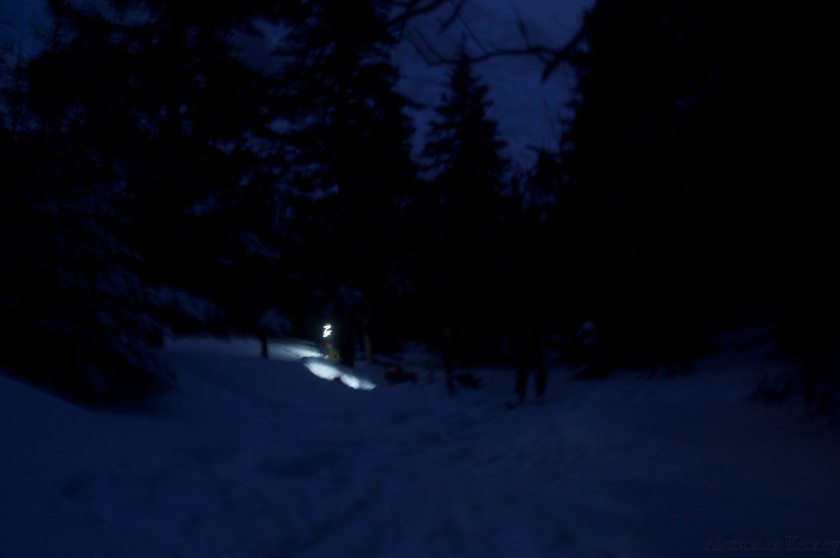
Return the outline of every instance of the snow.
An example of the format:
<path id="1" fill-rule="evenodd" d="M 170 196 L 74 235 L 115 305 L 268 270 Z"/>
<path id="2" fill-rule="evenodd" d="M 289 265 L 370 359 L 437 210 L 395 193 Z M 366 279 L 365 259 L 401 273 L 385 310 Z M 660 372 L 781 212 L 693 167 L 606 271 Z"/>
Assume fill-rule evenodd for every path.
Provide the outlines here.
<path id="1" fill-rule="evenodd" d="M 470 370 L 485 380 L 484 388 L 448 395 L 440 376 L 426 374 L 418 384 L 382 385 L 380 367 L 365 364 L 351 371 L 333 368 L 334 377 L 370 382 L 373 389 L 351 389 L 345 381 L 324 381 L 305 366 L 319 361 L 309 346 L 293 341 L 271 344 L 271 359 L 261 359 L 258 340 L 168 340 L 158 356 L 178 374 L 180 389 L 146 408 L 122 412 L 91 412 L 0 374 L 0 430 L 2 494 L 1 555 L 15 558 L 76 557 L 325 557 L 688 557 L 723 551 L 807 555 L 837 555 L 840 538 L 840 449 L 837 427 L 804 418 L 798 405 L 761 406 L 745 400 L 760 374 L 777 364 L 761 357 L 760 347 L 732 349 L 699 363 L 691 376 L 647 379 L 626 371 L 604 381 L 572 382 L 565 367 L 551 367 L 546 404 L 505 410 L 503 403 L 512 392 L 513 372 L 505 368 Z M 413 362 L 425 362 L 414 350 Z"/>

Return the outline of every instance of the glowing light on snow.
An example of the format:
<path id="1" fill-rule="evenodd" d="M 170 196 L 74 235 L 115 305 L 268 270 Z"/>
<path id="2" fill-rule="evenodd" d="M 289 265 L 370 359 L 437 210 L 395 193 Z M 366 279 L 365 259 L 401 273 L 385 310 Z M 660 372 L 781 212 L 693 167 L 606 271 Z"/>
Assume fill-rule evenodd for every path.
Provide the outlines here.
<path id="1" fill-rule="evenodd" d="M 342 376 L 342 380 L 345 384 L 353 389 L 360 390 L 371 390 L 375 388 L 374 384 L 366 380 L 361 379 L 355 376 L 344 374 Z"/>
<path id="2" fill-rule="evenodd" d="M 286 342 L 285 343 L 272 344 L 272 354 L 282 354 L 284 353 L 294 359 L 309 357 L 317 357 L 321 356 L 321 352 L 316 348 L 307 344 L 295 344 Z"/>
<path id="3" fill-rule="evenodd" d="M 359 390 L 371 390 L 375 388 L 375 384 L 347 373 L 326 362 L 318 361 L 305 361 L 304 364 L 309 370 L 313 374 L 325 380 L 332 381 L 338 378 L 343 383 L 349 387 Z"/>

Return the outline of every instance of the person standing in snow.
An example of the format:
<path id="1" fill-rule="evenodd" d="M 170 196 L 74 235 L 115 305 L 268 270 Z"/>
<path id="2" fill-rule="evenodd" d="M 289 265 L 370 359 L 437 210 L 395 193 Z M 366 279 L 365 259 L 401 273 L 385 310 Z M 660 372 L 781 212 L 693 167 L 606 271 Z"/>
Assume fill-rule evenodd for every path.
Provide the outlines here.
<path id="1" fill-rule="evenodd" d="M 455 352 L 452 326 L 448 324 L 444 326 L 442 333 L 441 348 L 443 365 L 444 369 L 446 385 L 450 394 L 454 394 L 454 380 Z"/>
<path id="2" fill-rule="evenodd" d="M 516 372 L 514 391 L 515 399 L 508 403 L 510 407 L 524 402 L 526 395 L 529 373 L 533 371 L 535 376 L 535 389 L 537 402 L 543 401 L 547 383 L 547 373 L 544 358 L 544 329 L 541 316 L 535 301 L 525 300 L 516 308 L 512 325 L 511 344 Z"/>

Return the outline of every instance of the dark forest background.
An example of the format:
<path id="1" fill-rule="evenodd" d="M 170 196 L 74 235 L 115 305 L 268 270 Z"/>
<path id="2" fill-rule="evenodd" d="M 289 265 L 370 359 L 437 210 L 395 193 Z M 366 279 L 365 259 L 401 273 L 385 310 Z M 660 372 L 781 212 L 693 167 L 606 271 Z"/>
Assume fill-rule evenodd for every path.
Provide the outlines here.
<path id="1" fill-rule="evenodd" d="M 795 6 L 709 0 L 595 1 L 573 43 L 558 45 L 545 73 L 564 67 L 575 75 L 575 96 L 555 149 L 543 150 L 528 173 L 514 173 L 504 155 L 505 141 L 489 113 L 488 90 L 468 49 L 452 53 L 447 80 L 420 157 L 412 157 L 414 123 L 405 115 L 414 102 L 398 92 L 393 50 L 419 2 L 387 0 L 243 0 L 232 4 L 157 0 L 109 0 L 93 5 L 49 0 L 50 28 L 42 30 L 36 55 L 21 58 L 9 32 L 4 35 L 0 143 L 0 324 L 5 332 L 0 367 L 89 404 L 141 399 L 177 384 L 150 351 L 169 334 L 317 336 L 322 320 L 332 320 L 356 342 L 366 335 L 376 352 L 397 349 L 407 338 L 437 344 L 444 326 L 456 333 L 462 363 L 499 362 L 512 311 L 524 301 L 539 306 L 555 339 L 569 339 L 588 318 L 598 326 L 598 354 L 587 356 L 586 376 L 604 375 L 618 368 L 681 370 L 709 350 L 708 339 L 721 328 L 768 325 L 778 350 L 791 361 L 791 374 L 764 385 L 767 396 L 801 393 L 809 404 L 825 405 L 838 390 L 838 302 L 835 134 L 834 39 L 828 5 Z"/>

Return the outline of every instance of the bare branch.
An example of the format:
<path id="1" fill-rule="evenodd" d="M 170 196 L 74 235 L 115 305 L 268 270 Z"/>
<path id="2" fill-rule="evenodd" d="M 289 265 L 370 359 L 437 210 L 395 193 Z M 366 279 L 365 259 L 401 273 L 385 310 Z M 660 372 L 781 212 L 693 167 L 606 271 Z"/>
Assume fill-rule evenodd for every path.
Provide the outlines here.
<path id="1" fill-rule="evenodd" d="M 490 50 L 488 48 L 473 30 L 462 14 L 458 13 L 458 18 L 463 26 L 465 31 L 470 37 L 479 49 L 484 53 L 488 52 Z"/>
<path id="2" fill-rule="evenodd" d="M 511 0 L 510 4 L 516 16 L 516 24 L 519 31 L 523 38 L 526 47 L 530 47 L 530 41 L 527 29 L 523 18 L 520 11 L 515 3 Z"/>
<path id="3" fill-rule="evenodd" d="M 530 56 L 536 57 L 543 65 L 541 81 L 546 82 L 562 63 L 568 62 L 586 33 L 585 25 L 581 25 L 576 33 L 560 47 L 533 43 L 526 24 L 520 11 L 512 1 L 511 6 L 516 15 L 516 24 L 525 46 L 508 47 L 489 46 L 480 39 L 463 16 L 461 10 L 466 0 L 450 0 L 454 8 L 452 15 L 441 22 L 438 34 L 458 20 L 467 34 L 479 50 L 477 54 L 464 53 L 442 54 L 422 32 L 415 30 L 407 35 L 409 42 L 428 66 L 442 66 L 455 64 L 462 54 L 474 63 L 485 62 L 496 58 Z M 407 4 L 421 3 L 406 0 Z M 440 6 L 442 2 L 433 2 L 429 2 Z"/>
<path id="4" fill-rule="evenodd" d="M 561 63 L 569 60 L 578 44 L 583 38 L 586 31 L 585 26 L 582 25 L 574 36 L 567 42 L 565 46 L 557 50 L 553 53 L 552 58 L 546 63 L 540 79 L 545 82 Z"/>
<path id="5" fill-rule="evenodd" d="M 396 13 L 387 22 L 389 27 L 397 31 L 398 35 L 402 37 L 405 33 L 406 27 L 411 20 L 419 16 L 431 13 L 440 9 L 447 4 L 452 4 L 452 14 L 440 22 L 439 32 L 448 28 L 457 17 L 467 0 L 391 0 L 391 6 L 395 9 Z"/>
<path id="6" fill-rule="evenodd" d="M 449 0 L 449 2 L 452 6 L 452 12 L 449 17 L 443 20 L 439 20 L 439 25 L 438 34 L 440 34 L 449 28 L 453 24 L 456 19 L 462 20 L 462 10 L 467 0 Z"/>
<path id="7" fill-rule="evenodd" d="M 545 82 L 556 70 L 561 63 L 568 60 L 582 37 L 584 31 L 581 31 L 560 48 L 537 45 L 532 45 L 523 47 L 501 48 L 494 48 L 490 50 L 484 50 L 478 54 L 465 54 L 472 63 L 481 63 L 494 59 L 508 57 L 535 56 L 545 65 L 541 77 L 541 81 Z M 450 55 L 444 55 L 435 49 L 423 34 L 417 32 L 408 38 L 428 66 L 438 66 L 451 65 L 457 62 L 458 57 Z M 425 50 L 418 48 L 418 39 L 422 44 Z"/>
<path id="8" fill-rule="evenodd" d="M 443 54 L 440 53 L 422 33 L 416 31 L 407 35 L 407 37 L 412 46 L 428 66 L 436 66 L 448 64 L 450 63 Z"/>

